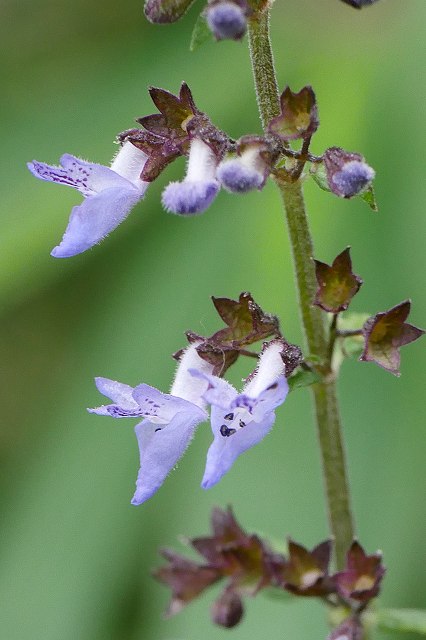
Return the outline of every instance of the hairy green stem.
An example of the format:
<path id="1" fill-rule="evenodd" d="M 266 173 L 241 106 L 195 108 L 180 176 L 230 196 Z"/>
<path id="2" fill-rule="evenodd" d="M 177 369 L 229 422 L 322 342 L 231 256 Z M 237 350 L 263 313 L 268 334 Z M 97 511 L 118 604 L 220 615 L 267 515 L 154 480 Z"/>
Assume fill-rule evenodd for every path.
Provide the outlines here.
<path id="1" fill-rule="evenodd" d="M 265 129 L 270 120 L 280 114 L 279 93 L 275 73 L 275 68 L 269 34 L 269 12 L 265 11 L 258 14 L 256 13 L 249 19 L 248 30 L 250 56 L 255 83 L 258 106 L 263 128 Z"/>
<path id="2" fill-rule="evenodd" d="M 308 223 L 301 186 L 300 182 L 290 183 L 279 182 L 278 185 L 283 199 L 292 250 L 295 269 L 300 308 L 304 330 L 310 354 L 315 356 L 325 365 L 324 381 L 313 386 L 313 393 L 318 434 L 321 453 L 330 527 L 335 541 L 336 566 L 339 570 L 344 566 L 346 553 L 354 536 L 354 530 L 350 505 L 350 497 L 342 436 L 342 432 L 334 379 L 329 370 L 329 336 L 324 322 L 325 314 L 316 306 L 311 305 L 317 288 L 312 259 L 313 253 L 313 245 Z"/>
<path id="3" fill-rule="evenodd" d="M 313 261 L 313 245 L 305 208 L 301 181 L 289 182 L 279 179 L 277 183 L 283 200 L 292 250 L 302 322 L 310 355 L 320 361 L 323 374 L 323 381 L 313 386 L 313 393 L 318 434 L 321 453 L 330 528 L 335 541 L 336 566 L 339 570 L 344 566 L 346 553 L 354 537 L 354 528 L 350 505 L 350 497 L 335 384 L 330 368 L 328 328 L 325 323 L 325 314 L 317 307 L 312 305 L 316 289 L 316 282 Z M 249 35 L 250 53 L 257 99 L 263 127 L 280 112 L 278 91 L 269 34 L 269 11 L 256 13 L 249 21 Z"/>

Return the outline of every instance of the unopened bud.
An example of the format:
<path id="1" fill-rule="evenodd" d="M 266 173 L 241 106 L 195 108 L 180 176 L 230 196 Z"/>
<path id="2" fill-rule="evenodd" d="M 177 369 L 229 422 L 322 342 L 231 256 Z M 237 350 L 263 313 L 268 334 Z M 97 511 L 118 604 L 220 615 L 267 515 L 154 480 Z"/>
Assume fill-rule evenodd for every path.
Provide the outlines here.
<path id="1" fill-rule="evenodd" d="M 364 160 L 360 154 L 347 152 L 340 148 L 334 148 L 327 149 L 324 155 L 324 162 L 326 170 L 328 185 L 331 191 L 340 197 L 351 198 L 360 194 L 366 190 L 370 185 L 375 176 L 375 171 Z"/>
<path id="2" fill-rule="evenodd" d="M 217 176 L 224 188 L 233 193 L 245 193 L 255 189 L 261 189 L 265 184 L 267 177 L 270 172 L 270 166 L 264 156 L 264 145 L 255 142 L 251 144 L 245 144 L 237 157 L 224 161 L 218 166 Z"/>
<path id="3" fill-rule="evenodd" d="M 240 597 L 232 591 L 224 591 L 217 601 L 214 602 L 211 609 L 211 616 L 214 623 L 227 628 L 231 628 L 237 625 L 240 621 L 243 615 L 243 606 Z"/>
<path id="4" fill-rule="evenodd" d="M 354 160 L 345 164 L 341 171 L 335 173 L 332 179 L 335 186 L 345 198 L 350 198 L 357 195 L 366 189 L 374 178 L 375 174 L 374 170 L 366 163 Z"/>
<path id="5" fill-rule="evenodd" d="M 206 8 L 206 20 L 208 25 L 214 36 L 217 40 L 228 39 L 239 40 L 244 36 L 247 26 L 247 20 L 246 16 L 247 12 L 244 5 L 230 0 L 220 0 L 217 2 L 213 2 Z"/>

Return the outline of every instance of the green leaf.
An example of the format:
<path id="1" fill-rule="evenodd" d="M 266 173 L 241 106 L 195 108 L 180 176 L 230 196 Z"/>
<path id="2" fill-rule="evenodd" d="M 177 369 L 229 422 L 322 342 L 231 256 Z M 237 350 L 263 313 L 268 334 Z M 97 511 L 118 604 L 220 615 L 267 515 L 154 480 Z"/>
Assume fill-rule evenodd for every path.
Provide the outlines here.
<path id="1" fill-rule="evenodd" d="M 314 180 L 317 185 L 323 190 L 329 192 L 331 191 L 328 185 L 327 177 L 324 165 L 323 163 L 319 164 L 313 164 L 310 170 L 310 174 Z"/>
<path id="2" fill-rule="evenodd" d="M 291 391 L 298 388 L 301 388 L 312 385 L 319 382 L 321 379 L 319 374 L 313 370 L 299 369 L 295 374 L 288 378 L 288 382 L 290 390 Z"/>
<path id="3" fill-rule="evenodd" d="M 200 14 L 194 26 L 191 37 L 190 46 L 190 51 L 193 52 L 210 39 L 212 39 L 212 34 L 210 30 L 203 14 Z"/>
<path id="4" fill-rule="evenodd" d="M 426 610 L 418 609 L 382 609 L 377 612 L 377 621 L 378 627 L 384 630 L 396 631 L 415 632 L 421 634 L 426 634 Z"/>
<path id="5" fill-rule="evenodd" d="M 359 196 L 359 197 L 367 203 L 374 212 L 378 212 L 378 207 L 373 186 L 371 184 L 370 187 L 363 193 Z"/>

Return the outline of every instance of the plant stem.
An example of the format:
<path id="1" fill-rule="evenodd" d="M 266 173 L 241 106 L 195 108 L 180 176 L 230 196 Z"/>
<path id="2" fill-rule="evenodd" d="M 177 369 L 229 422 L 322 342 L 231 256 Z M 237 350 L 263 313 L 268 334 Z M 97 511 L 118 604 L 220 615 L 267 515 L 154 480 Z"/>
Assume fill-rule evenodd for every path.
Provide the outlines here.
<path id="1" fill-rule="evenodd" d="M 283 199 L 293 256 L 301 316 L 305 335 L 310 355 L 314 356 L 321 362 L 322 382 L 314 385 L 313 392 L 315 411 L 322 462 L 330 528 L 335 540 L 336 565 L 339 570 L 344 566 L 346 553 L 354 537 L 354 529 L 350 505 L 350 496 L 334 377 L 330 369 L 329 344 L 329 337 L 325 322 L 325 314 L 317 307 L 312 305 L 316 289 L 316 282 L 313 263 L 313 245 L 307 218 L 301 184 L 299 180 L 291 183 L 277 178 L 277 184 Z M 265 10 L 254 15 L 249 22 L 249 34 L 250 54 L 259 109 L 264 129 L 272 117 L 280 113 L 279 98 L 269 34 L 269 12 Z"/>
<path id="2" fill-rule="evenodd" d="M 264 129 L 272 118 L 276 117 L 280 112 L 279 93 L 275 73 L 275 68 L 269 34 L 269 11 L 265 11 L 260 13 L 254 13 L 248 22 L 249 49 L 256 90 L 256 94 L 261 121 Z"/>

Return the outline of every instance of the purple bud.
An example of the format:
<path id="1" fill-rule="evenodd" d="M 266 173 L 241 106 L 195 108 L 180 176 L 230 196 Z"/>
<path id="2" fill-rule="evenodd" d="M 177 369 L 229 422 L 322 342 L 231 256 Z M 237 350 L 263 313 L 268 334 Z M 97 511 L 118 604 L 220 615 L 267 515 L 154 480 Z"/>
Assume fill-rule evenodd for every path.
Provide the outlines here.
<path id="1" fill-rule="evenodd" d="M 331 147 L 324 152 L 324 162 L 327 178 L 327 182 L 330 189 L 334 194 L 340 197 L 349 198 L 356 196 L 367 190 L 375 176 L 374 170 L 368 165 L 360 154 L 352 152 L 348 152 L 341 148 L 337 147 Z"/>
<path id="2" fill-rule="evenodd" d="M 191 143 L 187 171 L 185 178 L 182 182 L 172 182 L 164 190 L 162 196 L 162 203 L 166 210 L 172 213 L 183 215 L 192 215 L 201 213 L 207 209 L 217 195 L 220 186 L 215 176 L 217 164 L 216 156 L 210 147 L 199 138 L 194 138 Z"/>
<path id="3" fill-rule="evenodd" d="M 263 181 L 263 175 L 252 168 L 245 165 L 238 159 L 233 159 L 224 162 L 219 166 L 217 174 L 218 178 L 222 184 L 228 191 L 236 193 L 245 193 L 251 190 L 261 188 Z"/>
<path id="4" fill-rule="evenodd" d="M 218 167 L 217 176 L 225 188 L 229 191 L 235 193 L 245 193 L 254 189 L 261 189 L 264 185 L 270 169 L 261 154 L 259 145 L 254 144 L 247 146 L 241 154 L 235 158 L 223 161 Z"/>
<path id="5" fill-rule="evenodd" d="M 240 598 L 237 594 L 230 590 L 226 590 L 212 606 L 211 612 L 211 616 L 214 623 L 226 628 L 231 628 L 237 625 L 240 621 L 243 615 L 243 606 Z"/>
<path id="6" fill-rule="evenodd" d="M 181 182 L 172 182 L 167 186 L 162 195 L 162 203 L 165 209 L 172 213 L 183 215 L 192 215 L 202 213 L 207 209 L 214 199 L 219 189 L 218 181 L 202 182 L 194 182 L 185 181 Z"/>
<path id="7" fill-rule="evenodd" d="M 229 0 L 222 0 L 208 6 L 206 12 L 206 18 L 208 26 L 217 40 L 228 39 L 239 40 L 244 36 L 247 26 L 246 12 L 243 6 Z"/>
<path id="8" fill-rule="evenodd" d="M 332 181 L 337 191 L 345 198 L 350 198 L 357 195 L 367 188 L 375 176 L 375 172 L 369 165 L 364 162 L 355 160 L 345 163 L 341 170 L 336 172 L 332 177 Z"/>

